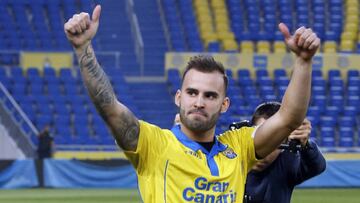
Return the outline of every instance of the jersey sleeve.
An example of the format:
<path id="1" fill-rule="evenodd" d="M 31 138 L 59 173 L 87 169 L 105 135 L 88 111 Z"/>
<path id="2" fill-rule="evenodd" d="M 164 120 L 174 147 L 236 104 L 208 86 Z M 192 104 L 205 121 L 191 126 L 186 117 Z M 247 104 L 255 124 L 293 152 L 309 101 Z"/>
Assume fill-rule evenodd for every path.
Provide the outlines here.
<path id="1" fill-rule="evenodd" d="M 139 121 L 140 127 L 139 138 L 137 148 L 135 152 L 131 151 L 124 151 L 125 155 L 134 167 L 137 173 L 140 174 L 146 173 L 153 168 L 148 166 L 156 164 L 157 158 L 160 157 L 167 147 L 168 143 L 168 134 L 162 129 L 157 126 L 148 123 L 144 121 Z"/>
<path id="2" fill-rule="evenodd" d="M 238 151 L 245 160 L 247 160 L 243 162 L 246 164 L 245 170 L 246 168 L 247 172 L 251 170 L 252 167 L 255 163 L 257 161 L 255 153 L 254 139 L 253 139 L 256 128 L 252 127 L 243 127 L 241 128 L 233 131 L 235 134 L 234 138 L 236 138 L 235 142 L 237 143 L 238 147 Z"/>

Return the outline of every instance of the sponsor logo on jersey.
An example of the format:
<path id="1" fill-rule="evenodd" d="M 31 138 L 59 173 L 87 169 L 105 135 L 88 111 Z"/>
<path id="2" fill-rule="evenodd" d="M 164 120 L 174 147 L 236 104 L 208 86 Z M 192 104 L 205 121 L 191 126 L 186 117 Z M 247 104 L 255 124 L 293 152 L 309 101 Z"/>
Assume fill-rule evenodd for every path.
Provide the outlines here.
<path id="1" fill-rule="evenodd" d="M 222 152 L 223 154 L 223 155 L 230 159 L 233 159 L 237 157 L 237 155 L 232 148 L 228 147 Z"/>

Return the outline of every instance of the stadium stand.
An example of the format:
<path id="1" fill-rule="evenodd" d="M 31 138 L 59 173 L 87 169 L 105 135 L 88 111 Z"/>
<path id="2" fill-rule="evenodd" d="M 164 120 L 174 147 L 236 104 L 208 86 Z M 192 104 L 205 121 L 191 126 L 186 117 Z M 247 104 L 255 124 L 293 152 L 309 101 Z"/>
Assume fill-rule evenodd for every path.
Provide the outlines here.
<path id="1" fill-rule="evenodd" d="M 167 51 L 176 52 L 199 52 L 257 54 L 283 54 L 288 52 L 284 43 L 282 35 L 277 30 L 277 24 L 282 21 L 293 31 L 301 25 L 312 27 L 323 41 L 321 53 L 358 53 L 360 49 L 358 24 L 359 20 L 359 3 L 355 0 L 314 0 L 310 1 L 294 0 L 264 0 L 260 1 L 246 0 L 159 0 L 142 0 L 134 1 L 132 12 L 127 1 L 103 0 L 102 5 L 101 27 L 93 43 L 100 63 L 110 77 L 115 91 L 119 97 L 138 117 L 163 127 L 170 128 L 176 111 L 172 98 L 181 83 L 181 71 L 176 67 L 165 69 L 164 55 Z M 0 80 L 35 126 L 40 130 L 47 122 L 52 124 L 56 144 L 67 148 L 71 145 L 77 145 L 75 149 L 84 144 L 102 150 L 114 145 L 109 132 L 89 98 L 79 76 L 79 72 L 70 67 L 64 68 L 44 67 L 21 67 L 19 57 L 21 51 L 72 51 L 63 32 L 63 23 L 74 14 L 80 11 L 90 12 L 95 4 L 94 0 L 64 0 L 38 1 L 20 0 L 15 1 L 1 0 L 0 8 Z M 359 130 L 360 79 L 358 67 L 345 71 L 334 69 L 323 71 L 314 69 L 313 76 L 311 105 L 307 114 L 313 125 L 312 137 L 317 140 L 322 147 L 360 147 Z M 217 128 L 217 134 L 227 129 L 229 123 L 241 119 L 248 119 L 255 107 L 264 101 L 281 99 L 289 82 L 289 74 L 287 70 L 279 68 L 271 72 L 266 70 L 266 64 L 255 64 L 257 71 L 252 75 L 252 67 L 236 70 L 229 70 L 230 80 L 228 93 L 232 101 L 232 106 L 226 114 L 222 115 Z M 134 14 L 140 27 L 140 34 L 144 44 L 142 63 L 137 48 L 132 19 L 130 14 Z M 8 105 L 2 97 L 4 106 Z M 30 137 L 36 143 L 35 136 Z"/>

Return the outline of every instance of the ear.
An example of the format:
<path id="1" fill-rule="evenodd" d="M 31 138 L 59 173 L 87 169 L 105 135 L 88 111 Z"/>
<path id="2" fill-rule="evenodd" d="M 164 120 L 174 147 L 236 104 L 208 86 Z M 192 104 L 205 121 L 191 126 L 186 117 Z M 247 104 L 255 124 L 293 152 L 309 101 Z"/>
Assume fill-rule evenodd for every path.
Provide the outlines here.
<path id="1" fill-rule="evenodd" d="M 221 113 L 225 113 L 228 109 L 230 105 L 230 98 L 229 97 L 225 97 L 222 103 L 221 109 Z"/>
<path id="2" fill-rule="evenodd" d="M 181 92 L 181 90 L 177 90 L 176 94 L 174 100 L 175 98 L 175 104 L 178 106 L 176 107 L 180 107 Z"/>

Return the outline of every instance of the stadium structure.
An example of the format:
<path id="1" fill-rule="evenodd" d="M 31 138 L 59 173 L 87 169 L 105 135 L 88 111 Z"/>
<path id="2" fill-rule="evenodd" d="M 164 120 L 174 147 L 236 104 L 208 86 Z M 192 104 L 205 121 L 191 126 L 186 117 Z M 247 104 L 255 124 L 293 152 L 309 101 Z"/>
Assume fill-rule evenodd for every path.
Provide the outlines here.
<path id="1" fill-rule="evenodd" d="M 173 100 L 174 94 L 181 84 L 181 75 L 188 59 L 195 54 L 210 54 L 223 63 L 229 77 L 229 88 L 227 93 L 231 100 L 231 107 L 221 118 L 215 131 L 219 134 L 227 129 L 230 123 L 250 118 L 256 106 L 265 101 L 281 101 L 289 81 L 293 59 L 277 27 L 280 22 L 286 23 L 292 33 L 300 26 L 311 27 L 322 40 L 321 48 L 316 55 L 313 62 L 312 95 L 307 117 L 312 123 L 311 138 L 316 141 L 328 158 L 330 170 L 336 167 L 338 159 L 347 159 L 341 163 L 351 171 L 359 163 L 360 135 L 360 62 L 359 1 L 353 0 L 160 0 L 0 0 L 0 159 L 17 161 L 19 169 L 14 168 L 13 175 L 40 167 L 31 160 L 36 158 L 37 134 L 49 123 L 55 144 L 55 153 L 53 159 L 44 160 L 45 169 L 57 173 L 60 179 L 66 179 L 64 170 L 78 167 L 94 170 L 73 160 L 112 160 L 116 166 L 126 167 L 120 178 L 135 178 L 131 169 L 116 145 L 108 129 L 89 98 L 81 78 L 73 50 L 65 36 L 63 25 L 72 15 L 83 11 L 91 13 L 96 4 L 101 4 L 102 8 L 99 30 L 92 43 L 99 62 L 109 77 L 119 100 L 131 109 L 137 117 L 164 128 L 171 128 L 177 109 Z M 327 174 L 322 178 L 316 179 L 304 186 L 360 187 L 359 179 L 354 179 L 346 184 L 327 181 L 331 175 Z M 0 188 L 34 187 L 39 184 L 36 177 L 24 183 L 13 183 L 10 176 Z M 59 181 L 47 180 L 49 172 L 44 171 L 43 185 L 53 187 L 71 187 L 79 182 L 63 186 Z M 350 179 L 355 172 L 341 175 L 345 179 Z M 134 186 L 132 179 L 125 183 Z"/>

